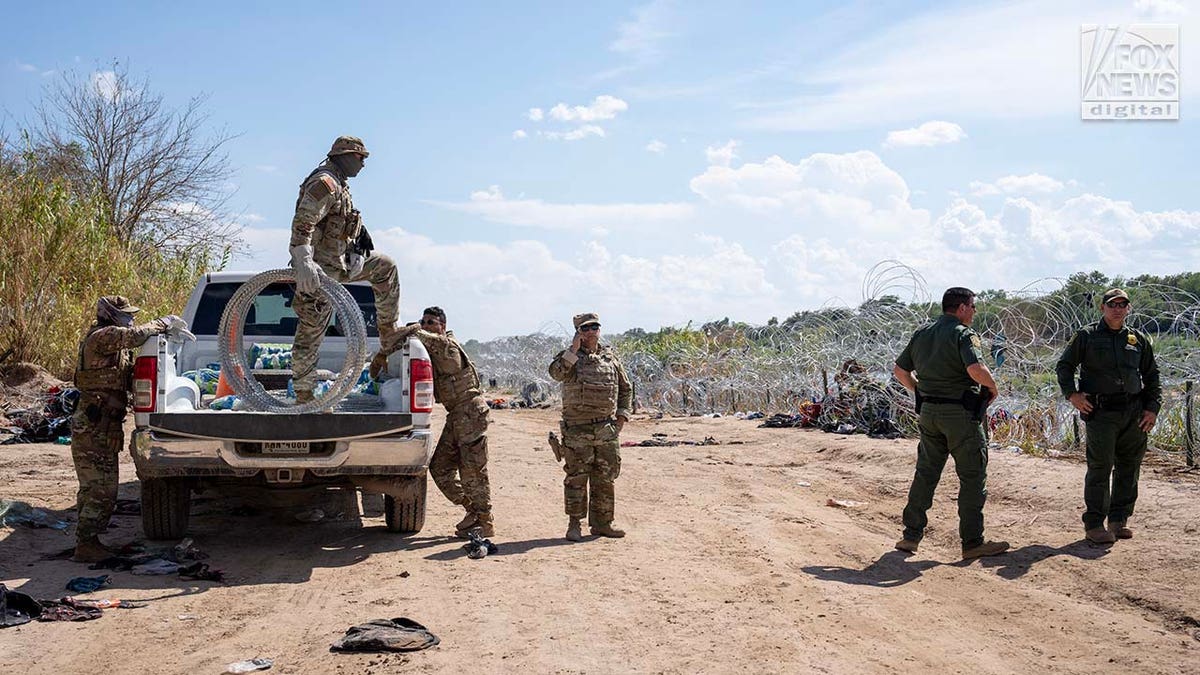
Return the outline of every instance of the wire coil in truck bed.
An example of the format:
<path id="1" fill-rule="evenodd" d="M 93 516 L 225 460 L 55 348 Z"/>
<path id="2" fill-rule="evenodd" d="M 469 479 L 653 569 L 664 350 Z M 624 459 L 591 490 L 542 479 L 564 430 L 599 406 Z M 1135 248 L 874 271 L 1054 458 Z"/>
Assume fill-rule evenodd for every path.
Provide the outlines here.
<path id="1" fill-rule="evenodd" d="M 252 410 L 277 413 L 303 414 L 328 411 L 349 394 L 357 382 L 366 359 L 366 325 L 358 305 L 347 289 L 329 276 L 320 274 L 321 290 L 329 299 L 346 338 L 346 351 L 342 367 L 330 388 L 322 395 L 311 402 L 302 404 L 291 404 L 272 395 L 253 376 L 247 360 L 247 350 L 244 343 L 244 331 L 246 318 L 256 296 L 270 284 L 278 282 L 294 282 L 295 276 L 292 269 L 277 269 L 258 274 L 247 281 L 233 294 L 222 315 L 218 337 L 222 372 L 234 392 Z"/>

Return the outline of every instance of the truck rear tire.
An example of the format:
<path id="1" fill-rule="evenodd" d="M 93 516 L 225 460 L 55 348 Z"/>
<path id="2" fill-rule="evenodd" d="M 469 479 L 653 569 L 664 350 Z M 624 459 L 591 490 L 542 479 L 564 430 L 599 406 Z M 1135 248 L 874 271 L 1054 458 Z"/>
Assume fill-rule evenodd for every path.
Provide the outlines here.
<path id="1" fill-rule="evenodd" d="M 180 539 L 186 534 L 190 512 L 190 484 L 185 479 L 173 478 L 158 478 L 141 481 L 141 507 L 144 535 L 150 539 Z"/>
<path id="2" fill-rule="evenodd" d="M 427 482 L 427 475 L 423 474 L 419 476 L 403 477 L 401 489 L 404 496 L 399 498 L 389 494 L 385 496 L 384 502 L 385 520 L 388 531 L 398 533 L 417 533 L 423 528 L 426 510 Z"/>

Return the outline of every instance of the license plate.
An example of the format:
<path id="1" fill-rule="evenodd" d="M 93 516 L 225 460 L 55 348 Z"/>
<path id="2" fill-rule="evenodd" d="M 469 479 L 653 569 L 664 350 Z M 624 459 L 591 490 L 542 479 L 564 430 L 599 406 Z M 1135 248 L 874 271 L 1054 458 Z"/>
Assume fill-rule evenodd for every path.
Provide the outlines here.
<path id="1" fill-rule="evenodd" d="M 310 442 L 262 442 L 262 454 L 307 454 L 310 450 Z"/>

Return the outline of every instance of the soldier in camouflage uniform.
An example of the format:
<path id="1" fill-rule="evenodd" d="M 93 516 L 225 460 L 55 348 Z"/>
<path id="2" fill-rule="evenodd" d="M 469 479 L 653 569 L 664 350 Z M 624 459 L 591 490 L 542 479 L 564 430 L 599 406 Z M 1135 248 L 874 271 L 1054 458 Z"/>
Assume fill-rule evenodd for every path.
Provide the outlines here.
<path id="1" fill-rule="evenodd" d="M 1009 548 L 1008 542 L 985 541 L 983 510 L 987 495 L 986 484 L 988 452 L 982 426 L 982 407 L 978 404 L 988 402 L 997 396 L 997 386 L 982 357 L 980 337 L 969 327 L 976 313 L 975 294 L 967 288 L 953 287 L 945 291 L 942 301 L 943 314 L 934 322 L 918 330 L 896 360 L 893 373 L 906 388 L 915 392 L 918 400 L 920 440 L 918 445 L 916 468 L 903 515 L 904 533 L 894 548 L 911 553 L 916 552 L 927 524 L 927 514 L 947 459 L 953 457 L 960 485 L 958 500 L 959 530 L 964 560 L 1000 554 Z"/>
<path id="2" fill-rule="evenodd" d="M 105 530 L 114 510 L 117 496 L 119 454 L 124 442 L 123 423 L 125 419 L 132 376 L 133 356 L 128 350 L 141 346 L 148 338 L 184 323 L 179 317 L 169 316 L 138 326 L 133 325 L 133 315 L 140 310 L 122 296 L 103 296 L 97 303 L 96 321 L 80 344 L 75 383 L 81 394 L 71 421 L 71 451 L 79 483 L 75 561 L 96 562 L 113 554 L 99 542 L 99 534 Z"/>
<path id="3" fill-rule="evenodd" d="M 620 474 L 619 433 L 630 417 L 632 390 L 629 379 L 612 348 L 599 345 L 600 325 L 598 314 L 584 313 L 572 317 L 576 332 L 570 347 L 556 355 L 549 367 L 549 376 L 563 383 L 563 419 L 560 425 L 565 459 L 564 500 L 569 522 L 566 538 L 572 541 L 582 541 L 581 520 L 587 514 L 592 535 L 620 538 L 625 532 L 612 526 L 615 507 L 614 481 Z"/>
<path id="4" fill-rule="evenodd" d="M 1063 394 L 1079 412 L 1086 425 L 1086 470 L 1084 492 L 1085 511 L 1083 517 L 1086 538 L 1094 543 L 1107 544 L 1134 536 L 1127 524 L 1137 499 L 1141 463 L 1147 448 L 1148 434 L 1153 428 L 1162 404 L 1162 390 L 1151 338 L 1144 332 L 1127 326 L 1125 322 L 1130 310 L 1129 297 L 1123 289 L 1115 288 L 1104 292 L 1101 302 L 1102 320 L 1076 332 L 1056 366 L 1057 379 Z M 1078 387 L 1074 378 L 1079 370 Z"/>
<path id="5" fill-rule="evenodd" d="M 479 528 L 481 536 L 490 537 L 495 535 L 487 467 L 487 432 L 489 408 L 481 393 L 480 381 L 476 370 L 463 348 L 446 328 L 445 311 L 436 306 L 425 309 L 419 325 L 410 325 L 398 330 L 383 343 L 379 354 L 372 361 L 370 374 L 373 378 L 386 368 L 386 356 L 403 347 L 410 337 L 417 337 L 429 352 L 434 376 L 434 398 L 446 408 L 447 418 L 430 463 L 429 472 L 438 487 L 450 502 L 464 507 L 467 515 L 456 526 L 456 536 L 465 538 L 472 529 Z"/>
<path id="6" fill-rule="evenodd" d="M 360 138 L 343 135 L 334 141 L 326 160 L 302 182 L 292 225 L 290 247 L 297 290 L 293 303 L 299 322 L 293 345 L 292 369 L 297 403 L 312 401 L 319 350 L 332 312 L 332 306 L 320 286 L 322 273 L 341 283 L 363 280 L 369 281 L 374 292 L 379 336 L 382 342 L 394 332 L 399 310 L 400 290 L 397 268 L 390 257 L 373 253 L 370 239 L 353 204 L 347 181 L 358 174 L 369 154 Z"/>

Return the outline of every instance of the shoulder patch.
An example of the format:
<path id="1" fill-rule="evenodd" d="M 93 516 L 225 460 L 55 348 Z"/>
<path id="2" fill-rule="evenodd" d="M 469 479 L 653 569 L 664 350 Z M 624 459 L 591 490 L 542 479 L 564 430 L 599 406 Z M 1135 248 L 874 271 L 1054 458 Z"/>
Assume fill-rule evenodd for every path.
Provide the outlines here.
<path id="1" fill-rule="evenodd" d="M 980 337 L 976 334 L 972 333 L 970 336 L 970 341 L 972 345 L 975 349 L 982 350 L 982 343 Z"/>
<path id="2" fill-rule="evenodd" d="M 326 173 L 321 173 L 313 180 L 308 185 L 307 192 L 313 199 L 320 200 L 335 192 L 337 188 L 337 182 L 333 177 Z"/>

